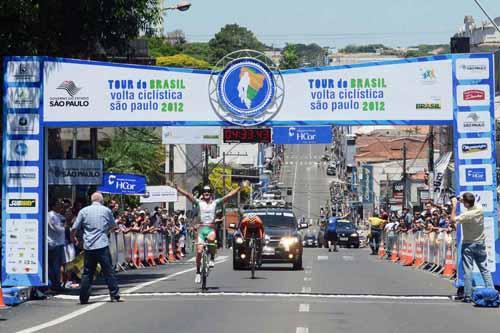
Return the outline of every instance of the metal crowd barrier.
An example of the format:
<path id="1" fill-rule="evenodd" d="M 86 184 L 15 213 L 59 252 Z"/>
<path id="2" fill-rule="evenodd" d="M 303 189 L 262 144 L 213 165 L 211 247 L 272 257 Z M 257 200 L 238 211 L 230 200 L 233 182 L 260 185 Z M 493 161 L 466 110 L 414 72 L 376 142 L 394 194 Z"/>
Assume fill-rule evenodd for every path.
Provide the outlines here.
<path id="1" fill-rule="evenodd" d="M 386 235 L 382 236 L 383 241 L 380 245 L 379 256 L 390 258 L 394 262 L 398 262 L 403 265 L 408 266 L 413 266 L 417 268 L 424 269 L 443 276 L 447 278 L 455 278 L 457 267 L 457 258 L 456 231 L 451 231 L 443 230 L 438 232 L 417 231 L 399 232 L 397 235 L 397 239 L 394 243 L 393 249 L 385 248 L 388 239 Z"/>
<path id="2" fill-rule="evenodd" d="M 109 236 L 109 247 L 112 263 L 116 270 L 125 270 L 130 267 L 140 268 L 147 266 L 154 266 L 168 263 L 180 259 L 176 254 L 177 250 L 177 242 L 169 234 L 161 233 L 146 233 L 146 234 L 134 232 L 125 233 L 119 232 L 112 232 Z M 190 239 L 193 236 L 188 233 L 185 244 L 187 252 L 193 252 L 189 249 Z"/>

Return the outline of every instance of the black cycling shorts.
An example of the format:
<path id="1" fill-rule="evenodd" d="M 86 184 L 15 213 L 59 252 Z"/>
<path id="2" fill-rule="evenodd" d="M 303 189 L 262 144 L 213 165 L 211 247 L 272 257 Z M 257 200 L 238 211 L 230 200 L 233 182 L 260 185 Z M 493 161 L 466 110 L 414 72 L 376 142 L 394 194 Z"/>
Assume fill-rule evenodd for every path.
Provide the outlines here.
<path id="1" fill-rule="evenodd" d="M 327 237 L 325 237 L 327 241 L 337 241 L 337 232 L 335 231 L 327 231 L 326 236 Z"/>

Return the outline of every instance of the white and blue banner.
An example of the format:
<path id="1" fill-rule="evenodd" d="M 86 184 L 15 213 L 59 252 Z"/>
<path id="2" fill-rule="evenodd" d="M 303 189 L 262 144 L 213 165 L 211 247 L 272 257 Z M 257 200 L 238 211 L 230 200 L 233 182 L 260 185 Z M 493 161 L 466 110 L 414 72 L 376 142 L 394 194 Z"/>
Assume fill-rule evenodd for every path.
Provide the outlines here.
<path id="1" fill-rule="evenodd" d="M 289 127 L 273 127 L 272 132 L 272 142 L 275 144 L 332 144 L 332 126 L 291 126 Z"/>
<path id="2" fill-rule="evenodd" d="M 113 194 L 132 195 L 140 195 L 146 193 L 146 177 L 139 175 L 130 174 L 112 173 L 104 173 L 103 176 L 102 186 L 99 186 L 98 189 L 100 192 Z"/>
<path id="3" fill-rule="evenodd" d="M 42 286 L 47 284 L 46 266 L 47 262 L 46 253 L 46 226 L 44 222 L 46 209 L 45 203 L 44 178 L 44 127 L 41 121 L 42 117 L 42 68 L 39 59 L 21 57 L 4 61 L 3 113 L 2 200 L 2 286 Z"/>
<path id="4" fill-rule="evenodd" d="M 496 166 L 496 157 L 494 103 L 495 92 L 494 87 L 494 66 L 493 55 L 487 54 L 464 54 L 454 56 L 453 63 L 453 71 L 454 149 L 457 191 L 457 196 L 467 192 L 473 193 L 476 198 L 476 204 L 482 207 L 484 214 L 484 222 L 486 238 L 487 266 L 492 274 L 495 285 L 500 285 L 500 247 L 498 231 L 498 222 Z M 463 286 L 463 270 L 459 264 L 457 286 Z M 474 277 L 477 286 L 483 282 L 476 266 Z M 460 248 L 461 232 L 459 228 L 458 236 L 460 257 Z M 465 208 L 461 206 L 461 211 Z"/>
<path id="5" fill-rule="evenodd" d="M 455 132 L 456 183 L 460 192 L 473 191 L 485 209 L 489 265 L 496 285 L 500 285 L 500 256 L 499 251 L 496 184 L 493 54 L 454 54 L 341 66 L 278 71 L 263 60 L 244 58 L 228 63 L 221 72 L 180 68 L 170 68 L 42 57 L 4 57 L 4 113 L 2 198 L 2 285 L 15 286 L 33 286 L 46 284 L 46 226 L 45 222 L 47 182 L 44 171 L 47 149 L 44 140 L 47 127 L 188 126 L 255 126 L 288 127 L 346 125 L 454 125 Z"/>

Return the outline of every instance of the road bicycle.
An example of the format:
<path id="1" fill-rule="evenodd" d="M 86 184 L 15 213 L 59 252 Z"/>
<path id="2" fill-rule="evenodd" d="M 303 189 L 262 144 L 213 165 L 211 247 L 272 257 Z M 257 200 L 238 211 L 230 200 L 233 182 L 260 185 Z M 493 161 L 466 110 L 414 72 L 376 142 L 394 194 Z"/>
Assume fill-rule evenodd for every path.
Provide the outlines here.
<path id="1" fill-rule="evenodd" d="M 202 286 L 202 290 L 207 290 L 207 279 L 209 275 L 210 272 L 209 261 L 210 256 L 209 251 L 209 247 L 212 246 L 217 246 L 217 244 L 204 242 L 205 243 L 199 243 L 196 245 L 202 245 L 203 247 L 201 258 L 200 270 Z"/>
<path id="2" fill-rule="evenodd" d="M 257 264 L 257 241 L 255 237 L 256 236 L 252 236 L 249 241 L 250 255 L 249 264 L 251 272 L 251 278 L 255 280 L 255 271 Z"/>

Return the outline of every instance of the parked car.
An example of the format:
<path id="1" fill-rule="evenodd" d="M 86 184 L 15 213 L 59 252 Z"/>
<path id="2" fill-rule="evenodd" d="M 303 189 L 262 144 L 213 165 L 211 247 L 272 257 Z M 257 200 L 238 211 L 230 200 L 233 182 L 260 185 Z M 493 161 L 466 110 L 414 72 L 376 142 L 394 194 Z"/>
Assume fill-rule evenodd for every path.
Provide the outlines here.
<path id="1" fill-rule="evenodd" d="M 303 237 L 302 243 L 304 247 L 318 247 L 319 245 L 318 233 L 311 230 L 308 230 Z"/>
<path id="2" fill-rule="evenodd" d="M 337 242 L 339 246 L 342 246 L 358 248 L 360 247 L 360 238 L 357 229 L 353 223 L 349 220 L 338 220 L 337 225 Z"/>
<path id="3" fill-rule="evenodd" d="M 328 176 L 336 176 L 337 172 L 336 165 L 334 163 L 330 163 L 327 167 L 326 172 Z"/>

